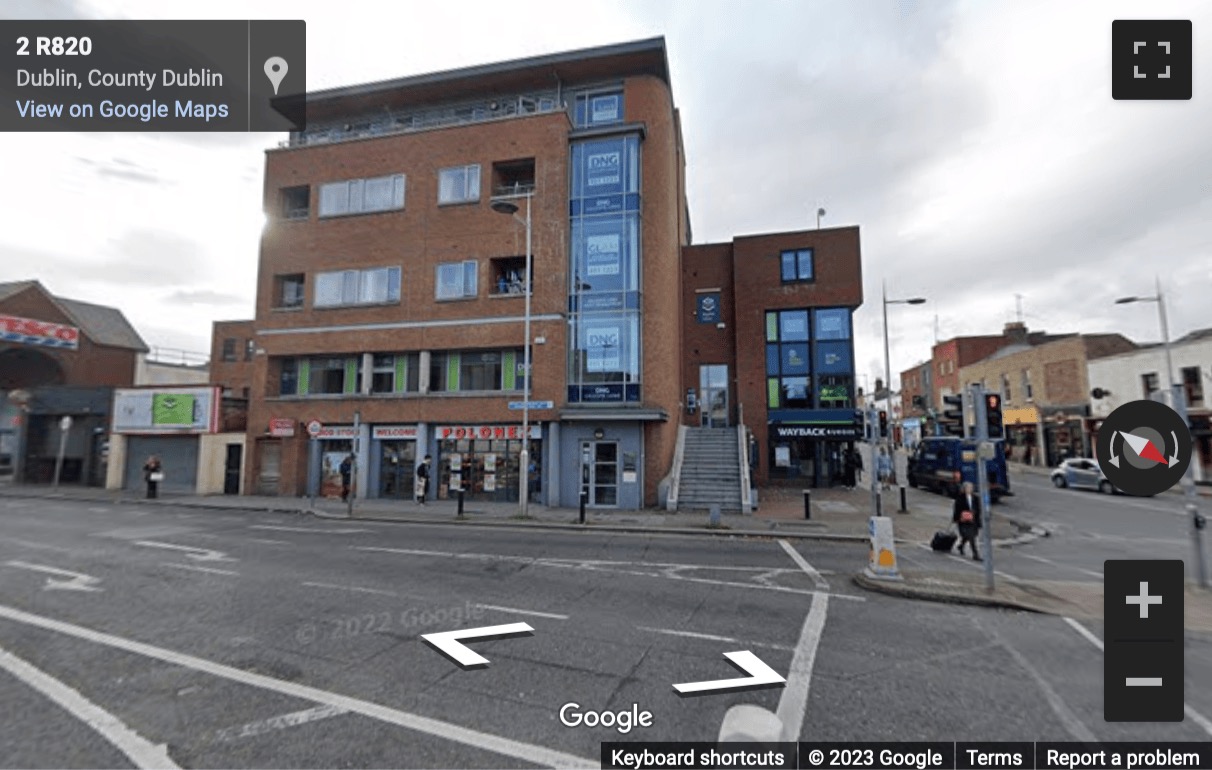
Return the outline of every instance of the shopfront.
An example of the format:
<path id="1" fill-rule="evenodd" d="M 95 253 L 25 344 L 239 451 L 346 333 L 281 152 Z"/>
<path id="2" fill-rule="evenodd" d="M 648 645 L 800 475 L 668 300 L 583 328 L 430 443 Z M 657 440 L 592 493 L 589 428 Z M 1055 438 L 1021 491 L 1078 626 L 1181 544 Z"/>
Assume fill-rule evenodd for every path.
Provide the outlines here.
<path id="1" fill-rule="evenodd" d="M 773 482 L 789 481 L 814 487 L 841 486 L 844 480 L 845 453 L 853 449 L 863 437 L 863 427 L 859 424 L 841 424 L 833 422 L 771 423 L 769 437 L 770 477 Z"/>
<path id="2" fill-rule="evenodd" d="M 437 487 L 430 491 L 440 499 L 454 498 L 461 486 L 465 499 L 471 501 L 518 502 L 521 473 L 521 452 L 525 441 L 522 425 L 490 425 L 438 425 L 434 432 L 438 453 L 435 459 Z M 536 501 L 541 499 L 543 487 L 542 427 L 531 424 L 529 442 L 530 464 L 529 474 L 529 498 Z"/>
<path id="3" fill-rule="evenodd" d="M 339 465 L 354 451 L 354 442 L 358 430 L 352 425 L 324 425 L 316 437 L 319 451 L 318 456 L 312 460 L 311 476 L 319 478 L 319 497 L 340 499 L 342 490 L 342 482 Z"/>
<path id="4" fill-rule="evenodd" d="M 1007 459 L 1029 465 L 1040 465 L 1047 459 L 1045 453 L 1040 451 L 1040 414 L 1036 406 L 1003 409 L 1003 423 L 1006 442 Z"/>
<path id="5" fill-rule="evenodd" d="M 413 425 L 377 425 L 371 428 L 370 467 L 369 484 L 379 498 L 412 500 L 414 495 L 415 470 L 419 460 L 417 449 L 417 427 Z"/>

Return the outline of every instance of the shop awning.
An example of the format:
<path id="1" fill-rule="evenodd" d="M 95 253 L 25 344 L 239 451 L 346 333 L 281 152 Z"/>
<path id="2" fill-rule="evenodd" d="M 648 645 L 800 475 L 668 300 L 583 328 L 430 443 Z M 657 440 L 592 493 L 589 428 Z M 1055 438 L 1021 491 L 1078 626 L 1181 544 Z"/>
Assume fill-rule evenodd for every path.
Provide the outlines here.
<path id="1" fill-rule="evenodd" d="M 567 409 L 559 411 L 560 420 L 573 422 L 580 421 L 590 422 L 613 421 L 659 421 L 664 422 L 669 419 L 668 414 L 664 409 L 656 408 L 589 408 L 585 409 Z"/>

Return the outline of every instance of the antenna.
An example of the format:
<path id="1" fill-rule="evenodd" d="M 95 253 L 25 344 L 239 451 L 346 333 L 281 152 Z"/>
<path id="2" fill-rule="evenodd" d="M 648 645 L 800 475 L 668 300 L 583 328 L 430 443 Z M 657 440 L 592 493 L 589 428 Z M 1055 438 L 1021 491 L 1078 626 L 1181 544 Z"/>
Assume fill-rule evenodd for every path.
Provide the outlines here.
<path id="1" fill-rule="evenodd" d="M 937 345 L 939 341 L 939 317 L 937 313 L 934 316 L 934 343 Z"/>
<path id="2" fill-rule="evenodd" d="M 1022 300 L 1024 295 L 1017 293 L 1015 294 L 1016 302 L 1016 310 L 1017 322 L 1021 324 L 1023 321 Z"/>

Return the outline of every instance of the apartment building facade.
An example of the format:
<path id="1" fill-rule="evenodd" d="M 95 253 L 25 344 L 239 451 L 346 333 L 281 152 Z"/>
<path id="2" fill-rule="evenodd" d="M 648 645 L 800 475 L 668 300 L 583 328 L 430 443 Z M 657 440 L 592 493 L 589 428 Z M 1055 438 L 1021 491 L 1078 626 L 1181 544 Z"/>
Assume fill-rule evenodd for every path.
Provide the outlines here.
<path id="1" fill-rule="evenodd" d="M 264 202 L 270 220 L 262 239 L 251 355 L 246 491 L 288 495 L 331 491 L 342 459 L 354 453 L 356 487 L 368 497 L 412 498 L 414 466 L 427 454 L 433 457 L 432 497 L 445 498 L 460 486 L 468 499 L 516 501 L 523 478 L 537 503 L 575 506 L 587 475 L 590 507 L 633 509 L 657 503 L 657 487 L 672 463 L 681 395 L 679 354 L 681 247 L 689 242 L 682 143 L 662 38 L 308 94 L 308 128 L 266 155 Z M 530 377 L 529 432 L 519 409 Z M 519 467 L 524 441 L 530 450 L 531 468 Z M 523 366 L 530 342 L 531 371 Z M 528 303 L 531 334 L 524 332 Z"/>

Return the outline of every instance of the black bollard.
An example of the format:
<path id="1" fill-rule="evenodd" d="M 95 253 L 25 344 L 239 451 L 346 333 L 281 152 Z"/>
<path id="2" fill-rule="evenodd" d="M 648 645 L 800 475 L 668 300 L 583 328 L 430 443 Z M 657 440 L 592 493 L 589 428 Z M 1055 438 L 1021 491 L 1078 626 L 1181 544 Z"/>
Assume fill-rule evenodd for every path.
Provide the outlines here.
<path id="1" fill-rule="evenodd" d="M 811 494 L 810 490 L 804 489 L 806 490 L 802 490 L 804 503 L 804 518 L 807 520 L 811 518 L 810 500 Z"/>
<path id="2" fill-rule="evenodd" d="M 905 486 L 902 486 L 899 488 L 900 492 L 900 512 L 907 513 L 907 491 Z"/>
<path id="3" fill-rule="evenodd" d="M 579 523 L 584 524 L 586 520 L 587 490 L 582 488 L 579 500 Z"/>
<path id="4" fill-rule="evenodd" d="M 464 490 L 460 487 L 457 491 L 457 515 L 462 518 L 464 514 Z"/>

